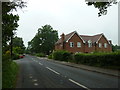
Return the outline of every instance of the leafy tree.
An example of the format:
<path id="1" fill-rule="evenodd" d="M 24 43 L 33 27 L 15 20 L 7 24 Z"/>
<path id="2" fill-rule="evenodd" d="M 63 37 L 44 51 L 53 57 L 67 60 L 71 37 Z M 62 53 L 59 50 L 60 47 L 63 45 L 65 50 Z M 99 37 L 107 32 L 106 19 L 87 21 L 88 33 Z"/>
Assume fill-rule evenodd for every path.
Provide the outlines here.
<path id="1" fill-rule="evenodd" d="M 113 5 L 111 4 L 117 4 L 117 1 L 115 0 L 111 0 L 108 2 L 89 2 L 89 0 L 88 1 L 86 4 L 89 6 L 94 5 L 95 8 L 98 8 L 99 11 L 98 16 L 100 17 L 102 15 L 106 15 L 107 13 L 107 8 L 111 6 Z M 87 1 L 88 0 L 86 0 L 86 1 Z"/>
<path id="2" fill-rule="evenodd" d="M 24 50 L 20 47 L 13 47 L 13 53 L 16 54 L 23 54 L 24 52 Z"/>
<path id="3" fill-rule="evenodd" d="M 39 27 L 38 32 L 33 39 L 29 42 L 28 43 L 28 48 L 29 48 L 31 52 L 37 53 L 41 53 L 48 54 L 52 52 L 53 51 L 55 42 L 58 40 L 58 33 L 55 29 L 54 31 L 53 28 L 49 25 L 44 25 L 46 26 L 42 26 L 42 28 L 40 28 Z"/>
<path id="4" fill-rule="evenodd" d="M 12 14 L 12 11 L 15 10 L 17 11 L 17 8 L 22 8 L 26 6 L 25 4 L 26 3 L 21 0 L 13 0 L 13 2 L 2 2 L 2 42 L 3 52 L 7 51 L 7 49 L 12 51 L 12 38 L 13 38 L 15 34 L 15 30 L 16 31 L 18 26 L 19 26 L 17 22 L 18 22 L 19 18 L 19 15 L 16 15 Z"/>
<path id="5" fill-rule="evenodd" d="M 22 38 L 15 36 L 17 37 L 13 38 L 13 42 L 12 46 L 13 44 L 13 49 L 14 53 L 16 53 L 20 54 L 24 53 L 25 49 L 25 46 L 24 46 Z"/>
<path id="6" fill-rule="evenodd" d="M 16 37 L 13 38 L 13 47 L 20 47 L 24 49 L 25 49 L 25 46 L 24 46 L 22 38 L 16 36 Z"/>

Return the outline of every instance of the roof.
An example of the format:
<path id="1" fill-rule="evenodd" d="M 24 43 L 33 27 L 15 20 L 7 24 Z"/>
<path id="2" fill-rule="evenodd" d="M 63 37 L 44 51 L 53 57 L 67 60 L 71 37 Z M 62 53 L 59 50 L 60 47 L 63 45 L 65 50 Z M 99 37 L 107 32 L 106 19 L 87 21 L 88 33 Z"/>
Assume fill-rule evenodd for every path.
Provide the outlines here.
<path id="1" fill-rule="evenodd" d="M 99 34 L 92 36 L 84 35 L 80 35 L 86 43 L 89 39 L 90 40 L 93 42 L 91 43 L 93 43 L 97 42 L 101 36 L 102 35 L 104 34 Z"/>
<path id="2" fill-rule="evenodd" d="M 67 41 L 70 37 L 70 35 L 71 37 L 73 33 L 74 35 L 75 31 L 74 31 L 66 35 L 65 36 L 64 42 L 65 41 Z M 62 43 L 62 38 L 61 38 L 55 43 L 57 44 Z"/>
<path id="3" fill-rule="evenodd" d="M 93 35 L 94 36 L 83 35 L 79 35 L 80 37 L 83 41 L 83 42 L 87 42 L 89 40 L 93 41 L 91 42 L 93 43 L 98 42 L 101 37 L 102 34 L 103 36 L 102 32 L 101 34 Z M 76 33 L 78 32 L 74 31 L 70 33 L 65 35 L 65 37 L 64 41 L 67 41 Z M 61 38 L 55 43 L 58 44 L 63 42 Z"/>

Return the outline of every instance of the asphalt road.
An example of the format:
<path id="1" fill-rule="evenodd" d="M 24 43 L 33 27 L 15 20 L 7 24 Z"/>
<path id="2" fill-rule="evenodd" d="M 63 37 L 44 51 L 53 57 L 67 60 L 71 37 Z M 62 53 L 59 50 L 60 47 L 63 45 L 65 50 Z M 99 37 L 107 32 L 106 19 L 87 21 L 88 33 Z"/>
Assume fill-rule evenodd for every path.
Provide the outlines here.
<path id="1" fill-rule="evenodd" d="M 16 88 L 79 88 L 87 90 L 94 88 L 118 88 L 118 77 L 112 76 L 107 75 L 95 72 L 93 72 L 72 67 L 61 64 L 44 59 L 33 56 L 27 55 L 22 59 L 16 60 L 16 61 L 20 66 L 20 70 L 18 76 Z"/>

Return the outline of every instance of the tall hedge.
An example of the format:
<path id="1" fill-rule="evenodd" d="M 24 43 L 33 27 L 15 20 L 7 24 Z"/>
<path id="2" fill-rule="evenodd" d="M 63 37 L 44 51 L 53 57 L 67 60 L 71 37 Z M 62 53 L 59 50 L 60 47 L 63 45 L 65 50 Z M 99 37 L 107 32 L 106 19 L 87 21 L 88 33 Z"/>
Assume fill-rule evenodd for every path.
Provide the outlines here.
<path id="1" fill-rule="evenodd" d="M 67 61 L 71 59 L 72 59 L 72 54 L 71 53 L 67 51 L 60 50 L 58 51 L 53 52 L 53 59 L 63 61 Z"/>
<path id="2" fill-rule="evenodd" d="M 81 54 L 79 53 L 74 55 L 74 56 L 76 63 L 87 64 L 87 65 L 98 66 L 112 66 L 110 65 L 115 66 L 120 66 L 120 52 L 116 52 L 112 53 L 100 53 L 86 54 Z"/>

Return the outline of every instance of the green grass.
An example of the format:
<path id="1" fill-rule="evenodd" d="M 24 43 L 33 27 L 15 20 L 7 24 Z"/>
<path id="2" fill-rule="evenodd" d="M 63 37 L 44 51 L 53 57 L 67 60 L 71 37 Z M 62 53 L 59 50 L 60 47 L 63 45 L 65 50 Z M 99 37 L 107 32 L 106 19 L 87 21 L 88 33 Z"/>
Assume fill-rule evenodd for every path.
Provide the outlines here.
<path id="1" fill-rule="evenodd" d="M 5 62 L 3 63 L 2 74 L 2 88 L 15 88 L 16 78 L 19 67 L 18 66 L 15 62 L 11 61 L 7 62 Z"/>

